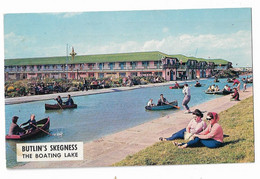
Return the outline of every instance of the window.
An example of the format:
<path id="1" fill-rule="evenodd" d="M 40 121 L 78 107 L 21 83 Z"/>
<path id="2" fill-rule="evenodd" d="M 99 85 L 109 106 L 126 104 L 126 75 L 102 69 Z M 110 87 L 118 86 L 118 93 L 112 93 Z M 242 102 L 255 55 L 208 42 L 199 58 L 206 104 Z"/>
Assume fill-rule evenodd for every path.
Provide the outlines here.
<path id="1" fill-rule="evenodd" d="M 143 60 L 142 65 L 145 69 L 149 66 L 149 62 L 148 61 L 144 61 Z"/>
<path id="2" fill-rule="evenodd" d="M 119 65 L 121 70 L 123 70 L 125 67 L 125 62 L 120 62 L 120 64 Z"/>
<path id="3" fill-rule="evenodd" d="M 134 69 L 136 68 L 136 62 L 130 62 L 130 64 L 133 70 Z"/>
<path id="4" fill-rule="evenodd" d="M 120 78 L 121 77 L 125 77 L 126 75 L 126 73 L 119 73 Z"/>
<path id="5" fill-rule="evenodd" d="M 98 74 L 99 78 L 104 78 L 104 73 L 100 73 Z"/>
<path id="6" fill-rule="evenodd" d="M 110 70 L 113 70 L 115 65 L 115 63 L 109 63 L 109 66 Z"/>
<path id="7" fill-rule="evenodd" d="M 103 70 L 104 64 L 105 63 L 99 63 L 99 70 Z"/>

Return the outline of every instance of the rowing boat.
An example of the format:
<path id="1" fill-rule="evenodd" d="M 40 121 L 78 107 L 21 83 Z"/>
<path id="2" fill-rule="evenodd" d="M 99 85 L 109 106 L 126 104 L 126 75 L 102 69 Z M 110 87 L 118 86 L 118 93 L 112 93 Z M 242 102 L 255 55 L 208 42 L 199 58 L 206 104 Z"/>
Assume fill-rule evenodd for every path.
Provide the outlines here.
<path id="1" fill-rule="evenodd" d="M 183 85 L 179 85 L 179 87 L 174 86 L 170 86 L 169 89 L 181 89 L 185 86 Z"/>
<path id="2" fill-rule="evenodd" d="M 203 85 L 199 84 L 195 84 L 194 87 L 201 87 Z"/>
<path id="3" fill-rule="evenodd" d="M 221 95 L 227 95 L 233 93 L 234 93 L 234 91 L 230 91 L 222 90 L 220 91 L 215 91 L 213 92 L 209 91 L 205 91 L 206 94 L 210 94 Z"/>
<path id="4" fill-rule="evenodd" d="M 171 102 L 168 104 L 163 105 L 159 106 L 155 105 L 157 106 L 145 106 L 145 109 L 148 110 L 163 110 L 175 108 L 179 105 L 178 104 L 177 100 L 176 100 L 172 102 Z M 174 107 L 175 105 L 176 107 Z"/>
<path id="5" fill-rule="evenodd" d="M 69 105 L 65 105 L 51 104 L 45 104 L 45 110 L 51 110 L 66 109 L 77 108 L 77 104 Z"/>
<path id="6" fill-rule="evenodd" d="M 42 131 L 45 131 L 49 129 L 50 124 L 50 120 L 49 118 L 45 118 L 36 122 L 38 123 L 36 124 L 37 128 L 27 133 L 25 133 L 18 135 L 6 135 L 6 139 L 9 140 L 18 140 L 27 139 L 43 133 L 45 133 Z M 29 126 L 27 126 L 23 128 L 25 131 L 28 130 Z"/>

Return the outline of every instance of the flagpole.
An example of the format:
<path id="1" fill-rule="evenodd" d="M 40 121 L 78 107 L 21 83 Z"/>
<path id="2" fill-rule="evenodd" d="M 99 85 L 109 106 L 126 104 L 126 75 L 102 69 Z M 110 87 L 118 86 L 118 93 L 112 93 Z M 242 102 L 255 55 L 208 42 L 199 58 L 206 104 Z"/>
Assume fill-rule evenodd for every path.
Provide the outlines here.
<path id="1" fill-rule="evenodd" d="M 68 82 L 68 43 L 66 46 L 66 76 Z"/>

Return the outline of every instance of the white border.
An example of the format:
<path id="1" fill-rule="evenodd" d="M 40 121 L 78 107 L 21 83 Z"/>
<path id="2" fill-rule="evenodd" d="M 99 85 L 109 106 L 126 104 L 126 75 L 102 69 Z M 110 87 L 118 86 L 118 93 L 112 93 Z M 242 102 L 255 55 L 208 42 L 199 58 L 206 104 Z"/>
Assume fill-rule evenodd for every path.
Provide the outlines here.
<path id="1" fill-rule="evenodd" d="M 4 59 L 3 46 L 3 13 L 23 13 L 46 12 L 71 12 L 80 11 L 84 12 L 89 11 L 139 10 L 172 9 L 191 9 L 214 8 L 227 8 L 248 7 L 252 7 L 253 17 L 253 43 L 254 86 L 254 90 L 258 92 L 259 86 L 257 80 L 259 77 L 259 72 L 258 68 L 260 59 L 258 50 L 259 46 L 259 32 L 260 32 L 258 19 L 260 10 L 258 5 L 257 0 L 249 0 L 245 1 L 241 0 L 166 0 L 155 1 L 127 0 L 126 1 L 120 0 L 97 0 L 93 1 L 75 0 L 70 1 L 58 0 L 5 0 L 0 2 L 0 55 L 1 59 L 0 62 L 1 66 L 0 71 L 1 72 L 0 79 L 1 82 L 0 87 L 1 96 L 0 111 L 1 117 L 0 132 L 0 162 L 1 178 L 35 178 L 39 179 L 44 178 L 56 178 L 61 177 L 66 179 L 71 177 L 76 178 L 91 178 L 114 179 L 115 175 L 119 179 L 160 178 L 209 178 L 213 179 L 226 178 L 255 178 L 257 169 L 259 166 L 259 121 L 259 114 L 257 114 L 255 109 L 255 131 L 256 143 L 255 148 L 256 159 L 254 164 L 244 164 L 190 165 L 163 166 L 149 167 L 121 167 L 115 168 L 111 167 L 97 168 L 63 169 L 44 169 L 40 170 L 36 169 L 30 170 L 14 170 L 6 169 L 5 162 L 5 142 L 4 138 L 5 134 L 4 123 L 4 112 L 3 83 L 4 79 L 3 74 Z M 257 93 L 255 93 L 254 106 L 259 108 L 259 97 Z"/>

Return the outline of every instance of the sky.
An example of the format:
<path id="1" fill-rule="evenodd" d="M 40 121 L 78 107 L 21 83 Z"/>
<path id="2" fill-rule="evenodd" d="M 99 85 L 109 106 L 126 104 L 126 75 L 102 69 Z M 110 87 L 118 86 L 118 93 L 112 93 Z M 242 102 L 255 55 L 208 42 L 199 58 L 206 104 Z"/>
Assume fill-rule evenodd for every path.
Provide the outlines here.
<path id="1" fill-rule="evenodd" d="M 46 57 L 55 56 L 66 56 L 66 48 L 68 43 L 69 48 L 74 47 L 75 51 L 78 55 L 85 55 L 153 51 L 159 51 L 170 55 L 179 54 L 209 59 L 216 59 L 221 58 L 232 62 L 234 67 L 241 66 L 252 66 L 251 27 L 251 8 L 224 8 L 222 9 L 204 9 L 182 10 L 162 10 L 128 11 L 86 12 L 52 13 L 31 13 L 9 14 L 4 14 L 4 49 L 5 59 L 16 58 Z"/>

